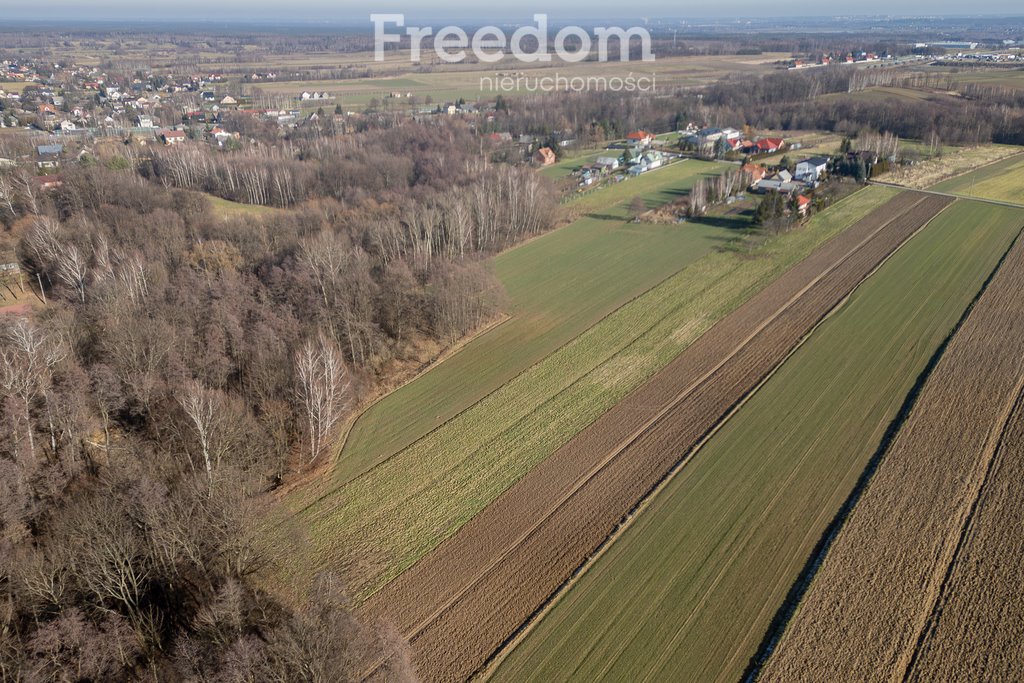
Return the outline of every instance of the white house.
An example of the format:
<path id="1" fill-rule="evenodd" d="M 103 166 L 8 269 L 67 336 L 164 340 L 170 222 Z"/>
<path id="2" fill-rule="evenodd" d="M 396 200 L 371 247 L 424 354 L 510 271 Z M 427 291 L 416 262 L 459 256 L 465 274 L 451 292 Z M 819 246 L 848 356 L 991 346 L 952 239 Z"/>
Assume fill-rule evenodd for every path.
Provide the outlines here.
<path id="1" fill-rule="evenodd" d="M 797 163 L 795 171 L 795 177 L 802 180 L 809 182 L 817 181 L 827 170 L 828 159 L 824 157 L 816 156 L 801 161 Z"/>
<path id="2" fill-rule="evenodd" d="M 618 157 L 610 156 L 601 156 L 596 159 L 597 164 L 610 170 L 615 170 L 619 168 L 620 164 Z"/>

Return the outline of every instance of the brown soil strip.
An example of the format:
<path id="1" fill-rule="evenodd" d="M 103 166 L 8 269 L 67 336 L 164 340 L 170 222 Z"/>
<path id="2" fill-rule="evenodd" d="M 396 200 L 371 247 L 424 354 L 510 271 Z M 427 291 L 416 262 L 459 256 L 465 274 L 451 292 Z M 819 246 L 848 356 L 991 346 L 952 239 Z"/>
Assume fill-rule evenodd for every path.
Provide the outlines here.
<path id="1" fill-rule="evenodd" d="M 940 599 L 936 604 L 912 665 L 905 679 L 910 681 L 971 680 L 983 679 L 1005 681 L 1018 679 L 1024 669 L 1024 594 L 1021 590 L 1024 580 L 1024 493 L 1021 487 L 1024 476 L 1024 399 L 1020 397 L 1013 416 L 1008 423 L 1003 438 L 955 559 L 950 566 Z"/>
<path id="2" fill-rule="evenodd" d="M 1022 555 L 1019 525 L 1007 537 L 1002 518 L 975 523 L 975 514 L 984 514 L 990 498 L 1020 518 L 1019 478 L 1001 479 L 1002 467 L 1021 467 L 1018 457 L 1001 456 L 1006 448 L 1020 454 L 1020 427 L 1007 423 L 1024 385 L 1024 252 L 1024 240 L 1018 240 L 934 368 L 906 422 L 833 545 L 760 678 L 771 681 L 835 680 L 890 681 L 920 676 L 925 680 L 1019 679 L 1023 657 L 1019 645 L 1022 604 L 1019 594 Z M 983 559 L 1008 592 L 988 592 L 976 571 L 982 557 L 971 544 L 988 542 L 989 536 L 1007 547 L 988 546 L 992 555 Z M 955 649 L 963 652 L 964 642 L 952 642 L 976 626 L 1014 651 L 995 652 L 979 631 L 967 639 L 981 649 L 962 660 L 945 656 Z M 990 677 L 990 670 L 969 663 L 991 662 L 1015 673 L 1005 678 Z M 964 598 L 986 594 L 986 599 L 967 604 Z M 945 604 L 961 606 L 963 616 L 951 611 Z M 992 471 L 1001 484 L 986 483 Z M 1017 553 L 1012 559 L 1003 555 L 1006 550 Z M 1007 615 L 1009 604 L 1017 610 Z"/>
<path id="3" fill-rule="evenodd" d="M 654 487 L 797 345 L 804 336 L 882 261 L 949 203 L 949 199 L 905 192 L 834 238 L 712 328 L 661 372 L 530 472 L 449 539 L 365 603 L 362 614 L 390 621 L 412 641 L 417 668 L 425 680 L 462 680 L 474 674 L 574 574 Z"/>

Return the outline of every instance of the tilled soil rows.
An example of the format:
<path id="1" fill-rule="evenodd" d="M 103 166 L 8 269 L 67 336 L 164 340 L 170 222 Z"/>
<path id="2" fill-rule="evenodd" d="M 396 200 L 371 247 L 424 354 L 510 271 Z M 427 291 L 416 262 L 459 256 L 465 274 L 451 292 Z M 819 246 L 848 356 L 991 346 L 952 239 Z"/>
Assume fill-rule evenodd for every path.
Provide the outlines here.
<path id="1" fill-rule="evenodd" d="M 1022 470 L 1021 426 L 1010 417 L 1019 409 L 1024 382 L 1024 240 L 1019 238 L 959 329 L 926 382 L 910 414 L 835 541 L 759 679 L 771 681 L 1020 680 L 1024 664 L 1021 643 L 1024 603 L 1021 599 L 1022 563 L 1020 474 Z"/>
<path id="2" fill-rule="evenodd" d="M 416 666 L 424 680 L 462 680 L 472 675 L 575 573 L 644 497 L 709 433 L 724 416 L 790 353 L 803 337 L 880 263 L 951 201 L 945 198 L 909 192 L 901 194 L 814 252 L 707 332 L 663 370 L 516 483 L 454 535 L 363 604 L 362 614 L 391 622 L 412 641 Z"/>
<path id="3" fill-rule="evenodd" d="M 1024 581 L 1024 495 L 1024 403 L 1019 402 L 1013 418 L 1004 433 L 1001 447 L 980 499 L 968 533 L 950 570 L 948 581 L 933 612 L 935 618 L 922 639 L 918 658 L 912 663 L 909 681 L 995 680 L 1008 681 L 1019 679 L 1024 669 L 1024 595 L 1021 589 Z"/>

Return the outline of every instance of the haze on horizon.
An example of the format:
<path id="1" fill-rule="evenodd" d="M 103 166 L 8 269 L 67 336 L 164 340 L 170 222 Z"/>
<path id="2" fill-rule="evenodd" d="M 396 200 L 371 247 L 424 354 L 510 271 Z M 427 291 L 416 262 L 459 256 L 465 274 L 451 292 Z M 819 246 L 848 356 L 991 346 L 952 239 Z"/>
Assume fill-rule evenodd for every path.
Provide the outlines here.
<path id="1" fill-rule="evenodd" d="M 624 9 L 623 4 L 607 0 L 562 0 L 552 3 L 537 3 L 481 13 L 479 3 L 466 0 L 435 2 L 416 0 L 370 4 L 353 0 L 301 0 L 286 4 L 269 0 L 223 0 L 214 6 L 193 0 L 154 0 L 145 4 L 132 0 L 108 0 L 92 3 L 76 3 L 65 0 L 37 0 L 31 3 L 17 3 L 12 0 L 0 0 L 0 14 L 12 21 L 78 22 L 83 21 L 128 21 L 229 22 L 241 23 L 278 21 L 291 23 L 322 22 L 369 27 L 369 12 L 403 13 L 410 18 L 447 19 L 483 23 L 509 21 L 528 22 L 534 12 L 544 12 L 556 20 L 573 20 L 584 16 L 590 21 L 627 17 L 677 17 L 681 19 L 701 19 L 730 17 L 869 16 L 982 16 L 1022 14 L 1018 0 L 992 0 L 965 13 L 963 4 L 947 0 L 902 0 L 895 3 L 884 0 L 865 0 L 854 5 L 828 5 L 811 7 L 797 4 L 768 4 L 758 0 L 728 0 L 718 3 L 690 3 L 690 7 L 668 0 L 642 0 Z"/>

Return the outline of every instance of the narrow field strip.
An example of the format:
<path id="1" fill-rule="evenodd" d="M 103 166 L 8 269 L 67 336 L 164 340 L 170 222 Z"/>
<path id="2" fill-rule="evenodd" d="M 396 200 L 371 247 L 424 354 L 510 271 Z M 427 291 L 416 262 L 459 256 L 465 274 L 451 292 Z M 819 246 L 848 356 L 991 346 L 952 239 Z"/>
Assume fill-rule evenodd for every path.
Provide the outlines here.
<path id="1" fill-rule="evenodd" d="M 896 194 L 890 188 L 870 187 L 847 198 L 812 219 L 804 228 L 771 240 L 750 255 L 715 251 L 620 309 L 458 416 L 367 474 L 330 493 L 275 531 L 271 540 L 286 578 L 273 580 L 300 589 L 312 574 L 325 566 L 341 573 L 356 599 L 364 598 L 431 550 L 536 465 L 669 362 L 727 313 L 736 309 L 805 256 Z"/>
<path id="2" fill-rule="evenodd" d="M 1019 399 L 1016 408 L 1007 425 L 1001 444 L 974 511 L 968 531 L 949 570 L 940 600 L 936 601 L 927 631 L 923 636 L 914 660 L 904 679 L 909 682 L 966 679 L 1014 680 L 1024 668 L 1024 653 L 1020 646 L 1024 633 L 1024 541 L 1024 495 L 1020 486 L 1024 478 L 1024 402 Z"/>
<path id="3" fill-rule="evenodd" d="M 767 661 L 759 680 L 776 681 L 853 679 L 867 682 L 900 679 L 906 673 L 956 552 L 959 539 L 989 468 L 989 462 L 1024 380 L 1024 300 L 1024 241 L 1019 238 L 929 377 L 908 418 L 840 532 L 772 656 Z M 1008 218 L 1022 224 L 1021 215 L 1011 213 Z"/>
<path id="4" fill-rule="evenodd" d="M 404 634 L 419 633 L 413 643 L 421 671 L 429 680 L 457 680 L 472 673 L 579 567 L 638 501 L 741 399 L 788 354 L 804 335 L 886 257 L 949 203 L 943 198 L 905 193 L 822 247 L 705 334 L 658 375 L 522 479 L 447 542 L 365 604 L 367 613 L 393 621 Z M 515 579 L 530 575 L 528 583 Z"/>

